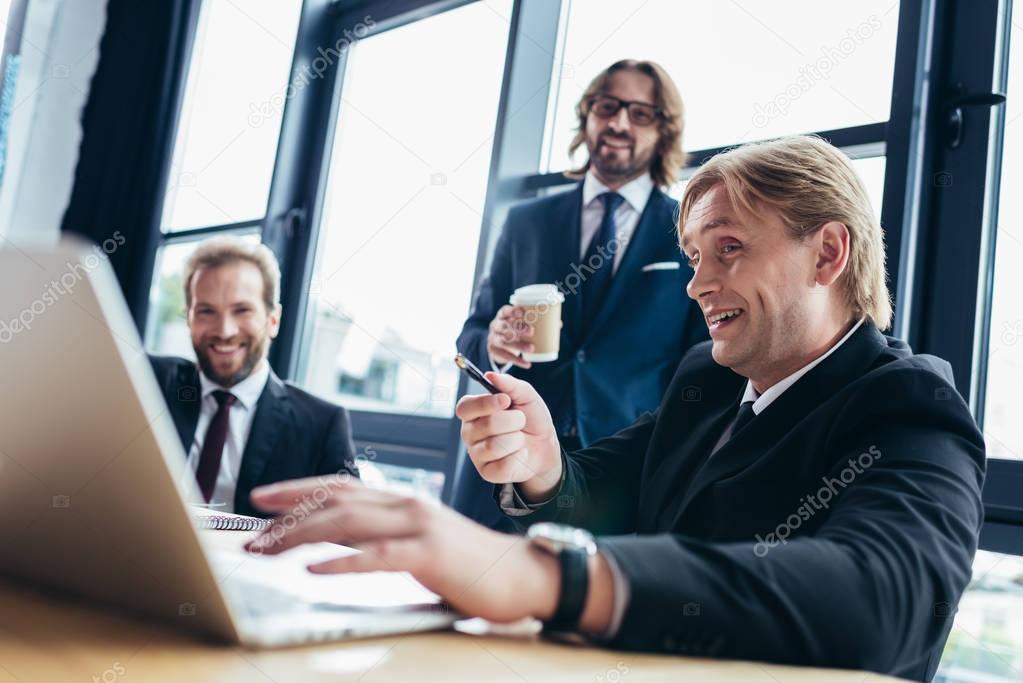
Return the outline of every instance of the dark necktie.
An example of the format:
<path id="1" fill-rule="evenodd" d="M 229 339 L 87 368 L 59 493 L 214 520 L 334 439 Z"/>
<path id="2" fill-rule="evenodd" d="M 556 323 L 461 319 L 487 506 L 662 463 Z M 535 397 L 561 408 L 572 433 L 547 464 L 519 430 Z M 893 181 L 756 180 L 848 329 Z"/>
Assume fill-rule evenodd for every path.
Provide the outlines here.
<path id="1" fill-rule="evenodd" d="M 721 436 L 711 452 L 712 456 L 734 438 L 737 433 L 750 422 L 754 419 L 755 415 L 752 407 L 754 401 L 746 401 L 741 403 L 731 427 L 721 434 Z"/>
<path id="2" fill-rule="evenodd" d="M 753 400 L 741 403 L 735 420 L 733 424 L 729 438 L 735 435 L 755 417 L 753 409 Z"/>
<path id="3" fill-rule="evenodd" d="M 204 440 L 196 473 L 197 481 L 205 502 L 210 502 L 214 491 L 220 468 L 224 447 L 230 424 L 229 420 L 231 407 L 237 400 L 233 394 L 225 391 L 217 390 L 212 393 L 218 404 L 218 409 L 208 427 Z"/>
<path id="4" fill-rule="evenodd" d="M 624 200 L 621 195 L 613 192 L 607 192 L 599 195 L 605 209 L 599 229 L 588 246 L 581 268 L 586 275 L 582 289 L 583 319 L 584 335 L 590 331 L 608 292 L 612 279 L 615 253 L 625 245 L 613 243 L 616 239 L 617 228 L 615 218 L 616 211 Z"/>

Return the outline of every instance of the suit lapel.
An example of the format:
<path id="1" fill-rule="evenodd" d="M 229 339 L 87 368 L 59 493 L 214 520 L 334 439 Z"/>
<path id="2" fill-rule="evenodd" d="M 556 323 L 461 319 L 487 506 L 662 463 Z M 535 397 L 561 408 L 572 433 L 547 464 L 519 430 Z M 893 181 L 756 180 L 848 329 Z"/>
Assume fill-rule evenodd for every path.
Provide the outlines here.
<path id="1" fill-rule="evenodd" d="M 557 245 L 557 251 L 552 262 L 565 271 L 553 279 L 568 284 L 571 271 L 571 264 L 579 264 L 581 247 L 582 183 L 578 183 L 575 190 L 568 192 L 556 211 L 551 213 L 551 221 L 548 225 L 548 234 L 556 239 L 550 239 L 548 243 Z M 562 313 L 564 335 L 571 338 L 565 341 L 570 345 L 580 336 L 581 326 L 581 287 L 576 287 L 574 292 L 566 287 L 563 292 L 566 296 Z"/>
<path id="2" fill-rule="evenodd" d="M 607 321 L 617 307 L 622 305 L 628 295 L 637 291 L 636 286 L 641 275 L 643 264 L 663 260 L 664 237 L 666 231 L 672 230 L 672 220 L 670 208 L 671 200 L 655 187 L 652 191 L 629 242 L 626 246 L 622 259 L 608 290 L 607 299 L 600 308 L 592 325 L 591 334 L 599 330 Z"/>
<path id="3" fill-rule="evenodd" d="M 655 486 L 651 488 L 649 498 L 653 501 L 661 501 L 658 505 L 647 506 L 649 517 L 645 526 L 651 533 L 661 530 L 672 528 L 671 521 L 679 510 L 678 492 L 686 489 L 686 482 L 691 480 L 695 472 L 699 472 L 733 415 L 732 404 L 728 403 L 695 422 L 697 427 L 686 435 L 684 444 L 665 459 L 654 473 L 653 479 Z M 696 457 L 679 457 L 680 453 L 691 453 Z M 736 397 L 737 406 L 742 390 Z"/>
<path id="4" fill-rule="evenodd" d="M 695 498 L 714 483 L 734 475 L 759 459 L 770 446 L 777 443 L 803 418 L 856 377 L 861 376 L 881 351 L 885 343 L 883 336 L 869 323 L 865 322 L 839 349 L 794 384 L 751 421 L 748 425 L 708 458 L 687 487 L 670 528 L 676 527 L 685 511 Z M 739 404 L 737 399 L 724 413 L 733 419 Z M 726 418 L 720 426 L 719 436 L 729 422 Z M 713 449 L 714 441 L 708 448 Z"/>
<path id="5" fill-rule="evenodd" d="M 257 403 L 252 426 L 243 454 L 235 496 L 235 509 L 248 506 L 248 493 L 258 484 L 263 473 L 274 452 L 275 447 L 288 422 L 290 407 L 285 386 L 281 380 L 271 371 L 266 385 Z"/>
<path id="6" fill-rule="evenodd" d="M 174 423 L 187 458 L 195 438 L 202 398 L 198 370 L 195 364 L 182 364 L 177 369 L 176 376 L 171 388 L 171 394 L 168 398 L 168 404 L 171 408 Z"/>

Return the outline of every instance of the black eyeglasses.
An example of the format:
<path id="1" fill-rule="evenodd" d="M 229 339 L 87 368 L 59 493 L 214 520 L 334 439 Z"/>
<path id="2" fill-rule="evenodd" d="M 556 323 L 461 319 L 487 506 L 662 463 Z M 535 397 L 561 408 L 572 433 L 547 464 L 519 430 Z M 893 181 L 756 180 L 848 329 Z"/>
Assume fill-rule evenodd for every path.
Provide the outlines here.
<path id="1" fill-rule="evenodd" d="M 607 119 L 616 115 L 622 107 L 626 108 L 630 122 L 638 126 L 648 126 L 654 123 L 662 114 L 660 109 L 647 103 L 623 100 L 609 95 L 602 95 L 590 100 L 589 111 L 601 118 Z"/>

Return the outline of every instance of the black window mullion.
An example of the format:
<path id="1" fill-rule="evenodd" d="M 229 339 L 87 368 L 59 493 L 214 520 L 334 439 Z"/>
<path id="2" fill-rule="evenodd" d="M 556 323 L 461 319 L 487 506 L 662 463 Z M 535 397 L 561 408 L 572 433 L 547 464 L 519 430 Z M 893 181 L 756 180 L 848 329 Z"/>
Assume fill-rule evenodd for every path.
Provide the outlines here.
<path id="1" fill-rule="evenodd" d="M 270 361 L 277 373 L 288 380 L 299 376 L 303 339 L 311 329 L 312 321 L 308 319 L 309 289 L 314 269 L 323 209 L 323 194 L 329 167 L 348 48 L 357 40 L 464 4 L 474 0 L 392 0 L 346 3 L 335 0 L 305 0 L 295 45 L 295 54 L 289 84 L 296 86 L 284 109 L 280 138 L 262 239 L 276 254 L 281 264 L 281 295 L 283 312 L 280 332 L 270 352 Z M 359 35 L 352 34 L 353 26 L 363 26 Z"/>
<path id="2" fill-rule="evenodd" d="M 929 120 L 920 132 L 923 191 L 919 199 L 919 222 L 916 239 L 904 247 L 920 261 L 908 289 L 909 313 L 904 322 L 914 349 L 941 357 L 951 364 L 959 392 L 968 399 L 979 424 L 983 424 L 984 365 L 987 355 L 994 230 L 997 222 L 1000 152 L 1004 113 L 999 104 L 994 112 L 985 107 L 964 107 L 960 144 L 952 145 L 947 123 L 952 101 L 959 95 L 989 93 L 1003 84 L 1007 47 L 1001 38 L 1008 29 L 1009 1 L 985 3 L 940 3 L 935 6 L 933 54 L 926 65 L 931 75 Z M 980 547 L 994 551 L 1023 554 L 1023 462 L 989 459 L 984 491 L 985 525 Z"/>
<path id="3" fill-rule="evenodd" d="M 842 128 L 819 131 L 811 133 L 819 136 L 827 140 L 833 145 L 840 148 L 849 148 L 879 144 L 883 145 L 886 141 L 887 127 L 887 122 L 880 122 Z M 701 165 L 717 154 L 732 148 L 737 145 L 727 145 L 690 152 L 688 156 L 688 167 L 694 168 Z"/>
<path id="4" fill-rule="evenodd" d="M 919 249 L 921 283 L 914 297 L 914 327 L 920 331 L 913 341 L 915 350 L 939 355 L 952 365 L 959 391 L 966 397 L 975 396 L 974 375 L 974 352 L 985 339 L 986 331 L 978 335 L 978 299 L 990 297 L 990 291 L 978 291 L 983 279 L 981 269 L 989 260 L 985 250 L 994 220 L 997 192 L 989 192 L 989 187 L 997 187 L 998 175 L 992 168 L 990 137 L 999 133 L 988 108 L 963 108 L 962 142 L 956 147 L 950 146 L 945 123 L 959 84 L 970 94 L 991 92 L 997 57 L 993 46 L 1002 42 L 996 39 L 1001 3 L 972 3 L 949 3 L 938 6 L 946 15 L 939 15 L 937 32 L 946 35 L 949 41 L 934 61 L 935 76 L 932 90 L 931 125 L 923 138 L 933 161 L 923 178 L 930 181 L 930 200 L 922 209 Z M 991 46 L 979 51 L 977 45 Z"/>
<path id="5" fill-rule="evenodd" d="M 547 115 L 548 97 L 538 96 L 538 89 L 547 90 L 554 72 L 562 0 L 516 0 L 514 5 L 494 137 L 484 210 L 473 280 L 470 302 L 474 301 L 481 278 L 485 272 L 509 207 L 522 197 L 520 182 L 540 168 Z M 457 483 L 470 465 L 459 435 L 459 421 L 452 417 L 449 423 L 443 501 L 458 509 L 461 501 L 456 500 Z M 458 397 L 477 390 L 460 375 Z"/>
<path id="6" fill-rule="evenodd" d="M 373 26 L 367 35 L 377 34 L 469 4 L 479 0 L 362 0 L 358 2 L 345 2 L 341 0 L 334 3 L 342 26 L 352 27 L 368 18 L 372 19 Z"/>
<path id="7" fill-rule="evenodd" d="M 879 156 L 885 154 L 887 123 L 876 123 L 845 128 L 813 132 L 841 149 L 878 147 L 878 154 L 856 155 L 859 156 Z M 541 190 L 575 183 L 560 172 L 539 173 L 522 177 L 517 181 L 510 184 L 518 197 L 529 197 Z M 729 145 L 719 147 L 696 150 L 688 153 L 688 162 L 684 170 L 694 170 L 714 156 L 735 146 Z"/>
<path id="8" fill-rule="evenodd" d="M 891 333 L 915 346 L 918 341 L 918 318 L 914 318 L 914 293 L 919 291 L 919 271 L 917 267 L 918 229 L 928 218 L 920 209 L 929 203 L 931 183 L 922 178 L 933 154 L 933 147 L 923 144 L 928 129 L 932 95 L 931 77 L 935 57 L 941 53 L 941 33 L 936 23 L 936 10 L 934 0 L 922 0 L 918 2 L 900 4 L 900 10 L 890 114 L 886 139 L 886 168 L 881 223 L 885 231 L 886 262 L 895 315 Z"/>
<path id="9" fill-rule="evenodd" d="M 338 74 L 343 72 L 348 42 L 340 42 L 345 37 L 338 31 L 337 4 L 332 0 L 305 0 L 299 25 L 282 124 L 262 239 L 276 254 L 281 266 L 281 301 L 283 309 L 280 332 L 270 350 L 270 360 L 277 374 L 288 379 L 294 378 L 300 346 L 299 339 L 303 331 L 322 208 L 322 190 L 329 162 L 330 146 L 337 107 Z M 346 47 L 329 60 L 320 53 L 340 45 Z"/>
<path id="10" fill-rule="evenodd" d="M 163 233 L 161 237 L 161 246 L 172 243 L 194 240 L 220 234 L 228 234 L 247 233 L 262 229 L 264 222 L 264 218 L 228 224 L 205 226 Z"/>
<path id="11" fill-rule="evenodd" d="M 299 26 L 291 79 L 303 83 L 286 104 L 262 240 L 277 254 L 282 270 L 281 293 L 283 312 L 280 334 L 271 348 L 271 362 L 276 372 L 287 380 L 301 376 L 303 339 L 308 339 L 313 329 L 308 293 L 316 262 L 327 177 L 334 137 L 338 124 L 340 95 L 344 86 L 347 46 L 352 44 L 351 28 L 360 24 L 368 29 L 360 31 L 359 40 L 463 5 L 475 0 L 387 0 L 383 2 L 341 3 L 330 0 L 306 0 Z M 351 410 L 353 436 L 361 451 L 372 447 L 377 462 L 439 470 L 446 469 L 445 455 L 451 444 L 453 419 Z M 318 57 L 322 68 L 324 52 L 334 48 L 339 55 L 313 80 L 301 76 Z"/>

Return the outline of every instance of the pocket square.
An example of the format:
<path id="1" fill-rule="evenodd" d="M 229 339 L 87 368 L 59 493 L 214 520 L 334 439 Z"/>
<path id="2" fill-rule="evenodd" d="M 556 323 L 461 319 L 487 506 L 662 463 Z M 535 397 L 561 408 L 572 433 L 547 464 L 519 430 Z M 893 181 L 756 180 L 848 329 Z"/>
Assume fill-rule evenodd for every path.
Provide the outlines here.
<path id="1" fill-rule="evenodd" d="M 667 261 L 665 262 L 656 262 L 650 263 L 642 267 L 641 272 L 645 272 L 661 270 L 678 270 L 681 264 L 677 261 Z"/>

